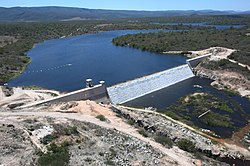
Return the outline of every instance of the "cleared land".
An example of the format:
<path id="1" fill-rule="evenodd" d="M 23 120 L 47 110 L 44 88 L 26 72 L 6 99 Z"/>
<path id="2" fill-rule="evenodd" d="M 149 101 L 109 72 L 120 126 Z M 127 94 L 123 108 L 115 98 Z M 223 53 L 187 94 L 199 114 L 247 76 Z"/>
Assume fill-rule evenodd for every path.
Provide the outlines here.
<path id="1" fill-rule="evenodd" d="M 210 165 L 224 164 L 205 156 L 212 155 L 224 157 L 250 158 L 248 150 L 241 147 L 226 143 L 222 140 L 214 138 L 205 134 L 200 131 L 159 113 L 153 111 L 136 109 L 121 107 L 113 107 L 110 105 L 101 105 L 91 101 L 79 101 L 77 102 L 58 103 L 52 105 L 48 104 L 39 106 L 22 109 L 11 109 L 8 107 L 1 107 L 0 110 L 2 139 L 0 146 L 1 150 L 1 164 L 10 165 L 21 165 L 35 163 L 45 165 L 52 161 L 54 165 L 62 165 L 66 164 L 71 165 L 127 165 L 125 164 L 138 165 L 142 164 L 151 165 L 194 165 L 192 163 Z M 19 92 L 15 91 L 8 99 L 11 104 L 19 102 L 14 93 L 21 94 L 21 89 Z M 23 100 L 26 105 L 35 100 L 31 95 L 29 100 Z M 40 91 L 33 90 L 36 94 L 40 95 Z M 213 143 L 218 140 L 221 143 Z M 18 98 L 22 100 L 22 95 Z M 5 148 L 7 144 L 10 148 Z M 24 90 L 25 94 L 28 91 Z M 29 158 L 24 156 L 30 156 Z M 203 153 L 197 152 L 202 151 Z"/>

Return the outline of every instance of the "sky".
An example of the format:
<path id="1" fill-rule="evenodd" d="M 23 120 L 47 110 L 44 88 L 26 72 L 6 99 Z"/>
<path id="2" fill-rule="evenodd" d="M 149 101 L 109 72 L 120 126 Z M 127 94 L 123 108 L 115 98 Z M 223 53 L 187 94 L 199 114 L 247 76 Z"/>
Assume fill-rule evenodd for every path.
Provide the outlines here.
<path id="1" fill-rule="evenodd" d="M 230 10 L 243 11 L 250 10 L 250 0 L 0 0 L 0 7 L 14 7 L 19 6 L 23 7 L 46 6 L 58 6 L 75 7 L 95 9 L 105 9 L 126 10 L 149 10 L 153 11 L 158 10 L 202 10 L 206 9 L 219 10 Z"/>

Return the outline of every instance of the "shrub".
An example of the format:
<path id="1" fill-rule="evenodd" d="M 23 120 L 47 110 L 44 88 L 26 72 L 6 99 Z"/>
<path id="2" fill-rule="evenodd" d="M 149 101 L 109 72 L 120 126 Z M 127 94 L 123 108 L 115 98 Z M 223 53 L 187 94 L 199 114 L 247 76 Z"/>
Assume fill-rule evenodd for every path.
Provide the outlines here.
<path id="1" fill-rule="evenodd" d="M 115 163 L 111 160 L 107 160 L 103 163 L 107 165 L 115 166 Z"/>
<path id="2" fill-rule="evenodd" d="M 185 138 L 181 139 L 177 142 L 177 146 L 181 149 L 188 152 L 193 152 L 191 153 L 195 152 L 195 144 L 191 141 L 187 139 L 183 139 Z"/>
<path id="3" fill-rule="evenodd" d="M 117 153 L 113 148 L 109 148 L 110 152 L 110 157 L 111 159 L 115 157 L 116 155 L 117 157 Z"/>
<path id="4" fill-rule="evenodd" d="M 235 112 L 224 102 L 222 102 L 218 104 L 218 108 L 221 110 L 231 113 Z"/>
<path id="5" fill-rule="evenodd" d="M 173 146 L 173 142 L 172 141 L 169 137 L 165 136 L 158 136 L 160 135 L 157 136 L 154 138 L 156 142 L 157 142 L 165 146 L 172 147 Z"/>
<path id="6" fill-rule="evenodd" d="M 229 63 L 230 63 L 227 59 L 223 59 L 219 61 L 218 62 L 219 67 L 220 66 L 224 66 Z"/>
<path id="7" fill-rule="evenodd" d="M 106 121 L 107 120 L 104 115 L 98 115 L 95 117 L 101 121 Z"/>
<path id="8" fill-rule="evenodd" d="M 135 121 L 131 119 L 130 119 L 126 122 L 130 125 L 134 125 L 135 123 Z"/>
<path id="9" fill-rule="evenodd" d="M 144 136 L 144 137 L 148 137 L 148 135 L 147 131 L 143 130 L 145 129 L 142 129 L 138 130 L 138 133 Z"/>
<path id="10" fill-rule="evenodd" d="M 238 94 L 240 93 L 229 89 L 224 89 L 225 93 L 229 96 L 231 97 L 236 96 L 240 95 Z"/>
<path id="11" fill-rule="evenodd" d="M 47 144 L 53 141 L 56 137 L 53 135 L 50 134 L 42 138 L 42 140 L 40 142 L 44 144 Z"/>
<path id="12" fill-rule="evenodd" d="M 67 126 L 69 127 L 65 128 L 65 135 L 72 135 L 70 134 L 76 135 L 80 132 L 77 131 L 77 127 L 75 126 Z"/>
<path id="13" fill-rule="evenodd" d="M 204 116 L 200 118 L 200 122 L 201 122 L 209 126 L 216 127 L 223 127 L 232 128 L 233 126 L 233 124 L 230 117 L 228 116 L 230 115 L 221 115 L 217 113 L 211 112 L 210 112 Z"/>
<path id="14" fill-rule="evenodd" d="M 52 143 L 48 149 L 51 150 L 46 154 L 42 154 L 38 160 L 38 165 L 43 166 L 64 166 L 68 165 L 68 164 L 70 157 L 68 149 L 68 145 L 67 147 L 66 144 L 62 145 L 59 145 L 59 146 L 53 143 L 53 145 Z"/>

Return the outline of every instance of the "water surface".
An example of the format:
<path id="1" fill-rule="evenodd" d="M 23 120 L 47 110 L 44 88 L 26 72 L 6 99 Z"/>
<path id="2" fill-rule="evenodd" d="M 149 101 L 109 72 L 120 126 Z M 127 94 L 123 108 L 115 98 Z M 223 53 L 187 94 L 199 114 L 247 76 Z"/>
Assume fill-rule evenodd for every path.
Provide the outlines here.
<path id="1" fill-rule="evenodd" d="M 242 28 L 246 25 L 214 25 L 210 24 L 203 22 L 205 23 L 166 23 L 152 22 L 152 24 L 168 25 L 175 25 L 173 26 L 178 25 L 193 26 L 209 27 L 213 27 L 218 30 L 228 29 L 233 28 L 240 29 L 238 28 Z"/>
<path id="2" fill-rule="evenodd" d="M 34 48 L 27 52 L 28 56 L 32 58 L 32 63 L 27 68 L 23 74 L 8 83 L 10 86 L 35 85 L 50 89 L 54 89 L 64 91 L 71 91 L 83 88 L 85 85 L 85 79 L 92 78 L 95 84 L 101 80 L 105 80 L 108 86 L 160 71 L 186 63 L 185 62 L 187 57 L 175 55 L 165 55 L 153 53 L 125 47 L 116 46 L 112 44 L 112 39 L 115 37 L 127 34 L 153 32 L 157 32 L 160 30 L 122 30 L 118 31 L 114 31 L 92 34 L 86 34 L 79 36 L 61 39 L 49 40 L 39 44 Z M 164 31 L 169 33 L 169 30 Z"/>

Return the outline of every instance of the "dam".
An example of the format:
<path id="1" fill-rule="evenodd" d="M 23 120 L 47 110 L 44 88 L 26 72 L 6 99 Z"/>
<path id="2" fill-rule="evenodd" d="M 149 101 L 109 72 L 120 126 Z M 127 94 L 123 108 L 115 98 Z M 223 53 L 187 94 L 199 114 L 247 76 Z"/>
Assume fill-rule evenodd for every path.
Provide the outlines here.
<path id="1" fill-rule="evenodd" d="M 51 99 L 31 104 L 30 106 L 44 104 L 44 103 L 63 102 L 78 100 L 86 100 L 88 99 L 103 103 L 107 103 L 108 99 L 113 104 L 122 104 L 135 99 L 167 87 L 180 82 L 186 80 L 195 76 L 192 70 L 197 64 L 207 57 L 211 56 L 211 54 L 208 54 L 186 60 L 186 64 L 175 67 L 158 72 L 138 78 L 125 82 L 121 83 L 108 87 L 107 88 L 104 81 L 100 81 L 100 84 L 93 86 L 92 79 L 86 79 L 86 88 L 75 91 L 62 95 L 56 97 Z"/>
<path id="2" fill-rule="evenodd" d="M 195 76 L 193 73 L 192 69 L 197 65 L 203 60 L 209 57 L 213 54 L 207 54 L 205 55 L 204 55 L 189 59 L 186 62 L 186 64 L 169 69 L 139 78 L 112 86 L 107 88 L 107 91 L 110 99 L 113 104 L 122 104 L 132 100 L 148 94 L 154 92 L 172 85 L 182 81 L 186 80 Z"/>
<path id="3" fill-rule="evenodd" d="M 174 84 L 192 77 L 194 77 L 194 75 L 191 69 L 188 64 L 184 64 L 186 65 L 183 65 L 166 70 L 146 76 L 119 84 L 109 87 L 107 89 L 110 99 L 113 104 L 122 104 L 126 102 L 142 96 L 148 94 L 166 87 Z"/>

